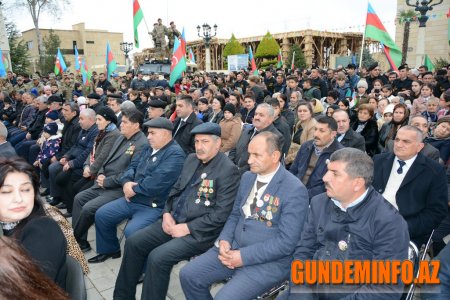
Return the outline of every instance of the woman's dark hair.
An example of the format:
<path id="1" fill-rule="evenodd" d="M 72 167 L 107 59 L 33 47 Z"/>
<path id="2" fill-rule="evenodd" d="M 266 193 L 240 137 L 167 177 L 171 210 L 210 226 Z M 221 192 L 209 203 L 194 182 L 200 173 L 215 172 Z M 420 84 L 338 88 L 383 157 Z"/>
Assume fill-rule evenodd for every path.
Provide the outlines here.
<path id="1" fill-rule="evenodd" d="M 213 98 L 220 102 L 221 109 L 222 111 L 226 103 L 225 102 L 225 98 L 221 95 L 217 95 Z"/>
<path id="2" fill-rule="evenodd" d="M 23 173 L 29 176 L 34 190 L 34 206 L 32 211 L 29 216 L 24 219 L 15 227 L 14 232 L 14 236 L 20 236 L 21 231 L 28 221 L 36 217 L 41 216 L 45 216 L 45 212 L 40 198 L 39 191 L 39 178 L 35 171 L 35 169 L 22 158 L 16 157 L 7 159 L 3 158 L 0 158 L 0 189 L 4 184 L 4 182 L 7 176 L 11 173 Z"/>
<path id="3" fill-rule="evenodd" d="M 224 98 L 229 98 L 229 91 L 228 93 L 227 89 L 223 88 L 219 90 L 220 94 L 224 96 Z"/>
<path id="4" fill-rule="evenodd" d="M 62 300 L 69 299 L 68 295 L 39 269 L 22 247 L 13 240 L 7 237 L 0 237 L 0 246 L 2 253 L 0 257 L 0 286 L 3 286 L 0 290 L 0 299 L 44 300 L 49 299 Z"/>
<path id="5" fill-rule="evenodd" d="M 339 100 L 337 103 L 337 104 L 341 103 L 348 109 L 350 105 L 349 101 L 346 99 L 341 99 L 343 100 Z"/>
<path id="6" fill-rule="evenodd" d="M 311 114 L 311 118 L 313 117 L 314 113 L 313 108 L 311 103 L 303 100 L 302 100 L 298 102 L 296 110 L 297 111 L 300 106 L 306 106 L 308 110 L 309 110 Z"/>

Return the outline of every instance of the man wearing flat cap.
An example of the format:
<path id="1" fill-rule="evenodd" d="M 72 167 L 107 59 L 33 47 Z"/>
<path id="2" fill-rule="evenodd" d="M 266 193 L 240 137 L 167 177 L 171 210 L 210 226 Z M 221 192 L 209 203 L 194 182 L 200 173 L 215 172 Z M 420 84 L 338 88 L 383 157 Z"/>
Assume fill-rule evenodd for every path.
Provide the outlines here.
<path id="1" fill-rule="evenodd" d="M 101 107 L 102 108 L 104 106 L 102 102 L 100 102 L 101 96 L 95 93 L 90 93 L 92 94 L 87 95 L 87 97 L 89 108 L 93 109 L 96 112 L 94 113 L 98 113 Z"/>
<path id="2" fill-rule="evenodd" d="M 103 205 L 124 195 L 122 185 L 120 179 L 134 157 L 140 157 L 140 154 L 149 147 L 147 139 L 140 129 L 143 122 L 143 115 L 135 109 L 133 110 L 127 110 L 123 112 L 120 128 L 121 135 L 116 140 L 110 149 L 108 157 L 104 161 L 98 171 L 93 186 L 77 194 L 74 199 L 72 215 L 72 225 L 74 229 L 74 234 L 82 250 L 85 252 L 92 249 L 87 241 L 87 231 L 94 222 L 95 212 Z"/>
<path id="3" fill-rule="evenodd" d="M 380 75 L 381 70 L 379 67 L 378 62 L 375 62 L 375 63 L 369 66 L 368 69 L 369 73 L 366 77 L 366 80 L 368 84 L 368 88 L 367 91 L 372 91 L 373 87 L 373 82 L 378 79 L 382 81 L 383 85 L 385 85 L 386 84 L 388 80 L 387 81 L 386 77 Z"/>
<path id="4" fill-rule="evenodd" d="M 195 154 L 190 154 L 185 161 L 181 174 L 169 194 L 168 199 L 163 211 L 163 218 L 149 226 L 137 232 L 126 241 L 124 255 L 114 291 L 114 299 L 135 299 L 136 285 L 144 267 L 145 273 L 141 299 L 165 300 L 167 293 L 172 267 L 179 262 L 200 254 L 204 252 L 211 247 L 221 231 L 232 209 L 239 182 L 239 174 L 236 166 L 229 160 L 227 156 L 219 151 L 221 142 L 221 130 L 219 125 L 214 123 L 204 123 L 194 128 L 191 133 L 195 138 Z"/>
<path id="5" fill-rule="evenodd" d="M 151 120 L 160 117 L 165 117 L 165 109 L 167 105 L 167 103 L 166 102 L 159 99 L 153 99 L 155 100 L 150 100 L 148 104 L 149 107 L 147 108 L 148 118 L 149 119 Z"/>
<path id="6" fill-rule="evenodd" d="M 172 137 L 173 124 L 169 119 L 159 117 L 146 122 L 144 126 L 148 127 L 148 140 L 151 148 L 143 151 L 138 157 L 134 157 L 129 166 L 120 179 L 123 189 L 124 196 L 102 206 L 95 214 L 96 238 L 97 244 L 96 248 L 98 255 L 88 260 L 91 263 L 100 263 L 111 257 L 120 255 L 120 247 L 116 231 L 117 225 L 125 219 L 129 220 L 124 232 L 127 238 L 137 231 L 155 222 L 160 217 L 171 188 L 180 174 L 179 171 L 182 167 L 185 159 L 185 153 Z"/>

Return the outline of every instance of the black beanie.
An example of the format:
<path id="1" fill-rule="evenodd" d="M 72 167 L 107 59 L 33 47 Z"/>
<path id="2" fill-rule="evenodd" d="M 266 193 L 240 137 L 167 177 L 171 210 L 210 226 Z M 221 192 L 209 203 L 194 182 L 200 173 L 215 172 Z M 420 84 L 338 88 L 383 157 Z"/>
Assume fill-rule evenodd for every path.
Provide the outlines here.
<path id="1" fill-rule="evenodd" d="M 103 117 L 104 118 L 108 121 L 113 122 L 111 123 L 117 124 L 117 117 L 114 112 L 110 107 L 106 106 L 105 106 L 101 108 L 100 108 L 97 114 Z"/>
<path id="2" fill-rule="evenodd" d="M 233 116 L 236 114 L 236 109 L 235 105 L 231 103 L 227 103 L 227 105 L 226 103 L 223 109 L 224 113 L 226 111 L 230 112 Z"/>

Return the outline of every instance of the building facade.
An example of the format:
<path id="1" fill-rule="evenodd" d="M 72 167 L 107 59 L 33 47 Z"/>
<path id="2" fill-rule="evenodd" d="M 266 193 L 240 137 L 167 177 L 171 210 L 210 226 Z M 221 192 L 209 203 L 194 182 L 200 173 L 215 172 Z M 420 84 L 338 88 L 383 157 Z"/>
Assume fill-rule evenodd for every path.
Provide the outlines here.
<path id="1" fill-rule="evenodd" d="M 96 66 L 105 65 L 106 61 L 106 45 L 109 41 L 114 58 L 118 64 L 125 64 L 125 59 L 123 53 L 120 49 L 120 43 L 123 42 L 123 33 L 111 32 L 104 30 L 90 29 L 86 29 L 84 23 L 72 25 L 72 30 L 65 30 L 53 29 L 54 34 L 60 37 L 61 42 L 60 49 L 66 60 L 70 62 L 69 72 L 75 72 L 75 64 L 74 47 L 77 47 L 79 55 L 85 58 L 86 63 L 89 68 Z M 39 65 L 38 43 L 35 29 L 31 29 L 26 31 L 22 32 L 22 38 L 27 44 L 29 51 L 31 66 L 30 72 L 38 71 Z M 43 38 L 49 35 L 50 29 L 39 29 Z M 57 53 L 54 53 L 52 60 Z"/>
<path id="2" fill-rule="evenodd" d="M 434 6 L 432 10 L 427 12 L 428 20 L 425 29 L 425 53 L 433 60 L 441 58 L 448 61 L 450 56 L 450 48 L 448 40 L 448 25 L 447 14 L 449 14 L 450 0 L 444 0 L 441 4 Z M 419 23 L 414 17 L 410 24 L 410 33 L 408 41 L 408 47 L 406 63 L 411 67 L 415 66 L 416 62 L 416 53 L 418 33 Z M 410 10 L 414 11 L 414 7 L 407 6 L 406 0 L 397 0 L 397 7 L 396 30 L 395 41 L 401 50 L 404 38 L 405 20 L 401 18 L 401 12 Z M 409 1 L 414 5 L 417 1 Z M 438 1 L 434 1 L 431 3 L 435 3 Z"/>

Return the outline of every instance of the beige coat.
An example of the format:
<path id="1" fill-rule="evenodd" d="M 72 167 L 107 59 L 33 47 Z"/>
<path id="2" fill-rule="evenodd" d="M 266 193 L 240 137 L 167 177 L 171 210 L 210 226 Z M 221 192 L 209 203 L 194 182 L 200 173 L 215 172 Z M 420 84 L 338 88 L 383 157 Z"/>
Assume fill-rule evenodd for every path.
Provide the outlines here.
<path id="1" fill-rule="evenodd" d="M 242 122 L 239 117 L 235 117 L 230 120 L 222 119 L 219 124 L 221 128 L 221 136 L 222 142 L 221 146 L 220 151 L 225 153 L 229 151 L 235 147 L 240 137 L 242 129 Z"/>

